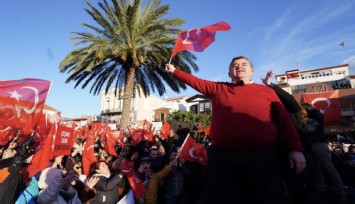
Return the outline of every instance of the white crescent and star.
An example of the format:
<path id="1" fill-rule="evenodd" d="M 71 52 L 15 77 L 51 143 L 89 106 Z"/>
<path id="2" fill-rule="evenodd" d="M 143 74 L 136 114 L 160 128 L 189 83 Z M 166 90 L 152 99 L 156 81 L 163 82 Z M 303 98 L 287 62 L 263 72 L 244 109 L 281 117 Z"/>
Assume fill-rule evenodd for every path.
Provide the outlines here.
<path id="1" fill-rule="evenodd" d="M 196 30 L 196 34 L 199 36 L 201 32 L 202 31 L 198 28 L 196 29 L 191 29 L 187 31 L 187 33 L 186 38 L 181 42 L 184 44 L 190 44 L 197 43 L 197 41 L 190 41 L 192 40 L 188 41 L 186 40 L 188 40 L 190 36 L 190 32 L 194 30 Z"/>
<path id="2" fill-rule="evenodd" d="M 24 109 L 24 111 L 28 114 L 32 114 L 36 109 L 39 102 L 39 93 L 38 89 L 35 88 L 31 86 L 25 86 L 20 88 L 21 89 L 29 89 L 33 91 L 35 96 L 34 97 L 34 104 L 31 109 Z M 14 98 L 18 101 L 19 101 L 21 97 L 24 97 L 15 90 L 13 91 L 8 91 L 9 94 L 10 92 L 10 98 Z"/>
<path id="3" fill-rule="evenodd" d="M 198 157 L 194 155 L 194 153 L 195 147 L 191 147 L 189 151 L 189 154 L 192 158 L 197 159 L 198 159 Z"/>
<path id="4" fill-rule="evenodd" d="M 330 107 L 331 103 L 329 99 L 325 98 L 321 98 L 323 97 L 319 98 L 316 98 L 312 100 L 311 104 L 314 108 L 316 106 L 314 105 L 318 102 L 325 101 L 327 104 L 326 110 L 327 109 Z M 323 110 L 324 109 L 320 109 L 320 110 L 323 114 L 325 111 L 325 109 Z"/>
<path id="5" fill-rule="evenodd" d="M 16 90 L 12 91 L 13 92 L 9 91 L 7 92 L 10 93 L 10 98 L 15 98 L 18 102 L 19 100 L 19 98 L 23 96 L 19 94 L 18 94 Z"/>
<path id="6" fill-rule="evenodd" d="M 94 145 L 89 146 L 86 150 L 88 151 L 92 148 L 94 148 Z"/>

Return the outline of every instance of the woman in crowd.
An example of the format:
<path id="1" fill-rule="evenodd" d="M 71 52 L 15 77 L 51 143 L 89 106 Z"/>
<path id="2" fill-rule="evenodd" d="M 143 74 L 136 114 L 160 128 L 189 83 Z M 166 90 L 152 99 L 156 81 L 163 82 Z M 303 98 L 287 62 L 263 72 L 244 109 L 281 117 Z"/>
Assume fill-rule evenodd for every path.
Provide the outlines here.
<path id="1" fill-rule="evenodd" d="M 110 169 L 106 162 L 104 161 L 99 161 L 92 164 L 91 163 L 90 170 L 90 177 L 95 177 L 99 178 L 98 183 L 94 186 L 96 193 L 95 197 L 89 201 L 92 204 L 97 204 L 101 203 L 110 204 L 116 204 L 119 200 L 120 198 L 118 192 L 118 186 L 120 185 L 122 186 L 125 181 L 122 174 L 115 174 L 111 173 Z"/>

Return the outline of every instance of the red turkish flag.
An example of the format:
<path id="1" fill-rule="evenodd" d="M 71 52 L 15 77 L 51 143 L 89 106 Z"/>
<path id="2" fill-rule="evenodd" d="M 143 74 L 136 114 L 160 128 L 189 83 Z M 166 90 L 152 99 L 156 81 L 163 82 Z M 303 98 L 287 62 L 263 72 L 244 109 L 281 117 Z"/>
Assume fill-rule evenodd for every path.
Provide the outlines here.
<path id="1" fill-rule="evenodd" d="M 129 176 L 134 170 L 134 161 L 131 161 L 125 158 L 124 158 L 121 163 L 120 168 L 119 166 L 120 173 L 126 176 Z"/>
<path id="2" fill-rule="evenodd" d="M 11 127 L 6 127 L 5 129 L 1 129 L 0 132 L 0 145 L 4 145 L 14 138 L 14 134 L 10 134 L 14 131 L 13 130 Z"/>
<path id="3" fill-rule="evenodd" d="M 201 123 L 198 123 L 198 131 L 197 129 L 196 133 L 202 133 L 203 131 L 203 127 Z"/>
<path id="4" fill-rule="evenodd" d="M 48 132 L 46 135 L 45 139 L 40 142 L 39 148 L 35 153 L 33 158 L 30 164 L 26 168 L 27 173 L 28 171 L 28 178 L 29 178 L 48 167 L 51 159 L 52 159 L 52 148 L 55 129 L 56 124 L 51 123 Z"/>
<path id="5" fill-rule="evenodd" d="M 171 130 L 171 126 L 169 122 L 164 122 L 163 126 L 161 128 L 160 133 L 161 137 L 165 138 L 166 140 L 170 134 Z"/>
<path id="6" fill-rule="evenodd" d="M 130 132 L 131 139 L 131 143 L 135 145 L 139 143 L 141 140 L 142 142 L 142 140 L 144 136 L 144 130 L 142 129 L 134 129 L 127 127 L 129 134 Z"/>
<path id="7" fill-rule="evenodd" d="M 181 31 L 178 36 L 173 50 L 170 58 L 172 58 L 179 52 L 184 50 L 188 50 L 192 51 L 201 52 L 211 44 L 215 39 L 215 35 L 216 31 L 227 31 L 231 29 L 230 25 L 228 23 L 224 22 L 219 22 L 217 23 L 209 26 L 198 28 L 194 28 L 189 30 Z"/>
<path id="8" fill-rule="evenodd" d="M 71 148 L 73 147 L 74 143 L 74 129 L 63 125 L 58 125 L 57 132 L 56 130 L 56 135 L 54 144 L 53 157 L 55 157 L 61 155 L 70 155 L 71 153 Z"/>
<path id="9" fill-rule="evenodd" d="M 189 133 L 187 137 L 185 140 L 185 141 L 182 146 L 178 157 L 182 159 L 190 161 L 199 163 L 203 165 L 207 165 L 208 157 L 207 152 L 204 146 L 195 142 Z"/>
<path id="10" fill-rule="evenodd" d="M 146 139 L 147 140 L 149 141 L 153 141 L 153 137 L 155 129 L 155 128 L 152 123 L 151 123 L 146 120 L 145 119 L 143 126 L 144 131 L 144 135 Z"/>
<path id="11" fill-rule="evenodd" d="M 126 176 L 129 182 L 130 186 L 133 191 L 136 198 L 138 199 L 142 198 L 144 194 L 146 191 L 146 189 L 144 185 L 140 179 L 136 174 L 134 171 L 134 162 L 126 159 L 123 159 L 121 163 L 120 169 L 120 173 Z"/>
<path id="12" fill-rule="evenodd" d="M 120 141 L 120 137 L 121 138 L 123 134 L 122 131 L 114 131 L 106 134 L 107 140 L 107 145 L 104 147 L 107 147 L 107 151 L 110 155 L 114 155 L 114 156 L 118 157 L 118 156 L 115 149 L 116 144 L 119 143 L 120 146 L 124 145 L 122 141 Z"/>
<path id="13" fill-rule="evenodd" d="M 14 80 L 6 81 L 0 81 L 0 131 L 6 129 L 7 127 L 18 128 L 22 132 L 24 136 L 29 136 L 34 128 L 36 127 L 39 122 L 42 112 L 43 107 L 51 84 L 51 82 L 46 80 L 36 79 L 27 78 L 27 79 Z"/>
<path id="14" fill-rule="evenodd" d="M 53 123 L 49 122 L 49 117 L 48 119 L 47 115 L 42 113 L 38 124 L 35 128 L 35 130 L 38 134 L 40 136 L 36 138 L 36 140 L 41 141 L 43 141 L 45 137 L 49 130 L 49 129 Z"/>
<path id="15" fill-rule="evenodd" d="M 144 185 L 140 179 L 136 174 L 136 173 L 132 171 L 131 173 L 126 175 L 130 185 L 131 189 L 132 189 L 135 196 L 138 200 L 143 197 L 143 196 L 146 191 L 146 189 Z"/>
<path id="16" fill-rule="evenodd" d="M 94 149 L 95 137 L 90 135 L 89 134 L 91 133 L 87 132 L 86 140 L 83 151 L 82 156 L 83 171 L 85 175 L 89 175 L 90 165 L 95 162 L 98 160 L 94 154 Z"/>
<path id="17" fill-rule="evenodd" d="M 338 94 L 339 92 L 337 89 L 336 91 L 332 91 L 317 93 L 304 93 L 302 97 L 304 102 L 310 104 L 315 108 L 321 111 L 324 115 L 324 125 L 326 126 L 339 125 L 341 122 L 341 117 L 340 106 L 338 98 Z"/>

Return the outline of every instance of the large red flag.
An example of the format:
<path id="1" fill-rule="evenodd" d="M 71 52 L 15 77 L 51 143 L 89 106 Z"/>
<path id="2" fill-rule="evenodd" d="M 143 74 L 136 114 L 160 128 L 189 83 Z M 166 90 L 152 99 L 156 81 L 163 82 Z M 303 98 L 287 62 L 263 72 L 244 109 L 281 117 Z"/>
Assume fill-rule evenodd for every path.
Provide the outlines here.
<path id="1" fill-rule="evenodd" d="M 116 146 L 118 142 L 119 147 L 120 146 L 124 145 L 122 141 L 120 141 L 121 136 L 122 138 L 123 132 L 121 131 L 111 131 L 113 132 L 108 132 L 106 135 L 107 145 L 104 147 L 107 147 L 107 151 L 110 155 L 114 155 L 114 156 L 118 157 L 117 152 L 116 154 L 115 146 Z"/>
<path id="2" fill-rule="evenodd" d="M 144 194 L 146 191 L 146 189 L 140 178 L 138 177 L 134 171 L 134 162 L 126 159 L 123 159 L 121 163 L 120 169 L 120 173 L 126 176 L 129 182 L 130 186 L 133 191 L 136 198 L 138 199 L 142 198 Z"/>
<path id="3" fill-rule="evenodd" d="M 54 144 L 53 157 L 61 155 L 70 155 L 71 153 L 71 148 L 73 147 L 74 143 L 74 129 L 63 125 L 58 125 L 57 132 L 56 130 L 56 135 Z"/>
<path id="4" fill-rule="evenodd" d="M 89 175 L 90 167 L 91 164 L 97 161 L 97 159 L 95 155 L 93 154 L 95 153 L 94 150 L 95 137 L 94 137 L 90 131 L 86 132 L 87 136 L 86 135 L 86 140 L 83 151 L 82 155 L 82 159 L 83 171 L 85 175 Z"/>
<path id="5" fill-rule="evenodd" d="M 178 157 L 182 159 L 190 161 L 199 163 L 203 165 L 207 165 L 208 158 L 206 149 L 205 148 L 203 145 L 196 143 L 195 142 L 189 133 L 188 135 L 184 142 L 182 146 L 179 154 Z"/>
<path id="6" fill-rule="evenodd" d="M 324 115 L 324 125 L 326 126 L 339 125 L 341 122 L 341 117 L 340 106 L 338 98 L 338 90 L 334 91 L 332 91 L 317 93 L 304 93 L 303 96 L 303 101 L 307 103 L 312 105 L 315 108 L 321 111 Z"/>
<path id="7" fill-rule="evenodd" d="M 144 135 L 148 141 L 153 141 L 153 137 L 155 129 L 155 128 L 152 123 L 151 123 L 146 120 L 145 119 L 143 126 L 144 131 Z"/>
<path id="8" fill-rule="evenodd" d="M 143 197 L 143 196 L 146 191 L 146 189 L 144 185 L 140 179 L 135 172 L 131 172 L 131 173 L 127 175 L 127 178 L 129 182 L 131 189 L 132 189 L 135 196 L 138 200 Z"/>
<path id="9" fill-rule="evenodd" d="M 43 107 L 50 87 L 51 82 L 46 80 L 36 79 L 27 78 L 27 79 L 4 81 L 0 81 L 0 130 L 4 130 L 8 127 L 17 128 L 22 132 L 24 136 L 29 136 L 34 128 L 36 127 L 39 122 L 42 112 Z"/>
<path id="10" fill-rule="evenodd" d="M 198 28 L 194 28 L 189 30 L 181 31 L 178 36 L 177 41 L 176 39 L 175 45 L 170 58 L 172 58 L 179 52 L 184 50 L 188 50 L 192 51 L 201 52 L 212 43 L 215 39 L 215 35 L 216 31 L 227 31 L 231 28 L 229 24 L 225 22 L 219 22 L 217 23 L 209 26 Z"/>
<path id="11" fill-rule="evenodd" d="M 162 138 L 167 139 L 170 134 L 171 130 L 171 126 L 169 122 L 165 121 L 167 122 L 164 122 L 163 126 L 161 127 L 160 132 L 161 137 L 164 137 Z"/>
<path id="12" fill-rule="evenodd" d="M 142 129 L 133 129 L 129 127 L 127 127 L 129 134 L 130 132 L 131 139 L 131 143 L 135 145 L 142 141 L 142 140 L 144 137 L 144 130 Z"/>
<path id="13" fill-rule="evenodd" d="M 54 133 L 55 133 L 56 124 L 51 123 L 50 126 L 48 133 L 46 135 L 45 139 L 40 143 L 39 148 L 35 153 L 33 158 L 31 162 L 27 168 L 26 166 L 26 170 L 28 173 L 28 178 L 32 177 L 32 176 L 41 171 L 49 166 L 50 161 L 52 158 L 52 149 Z"/>

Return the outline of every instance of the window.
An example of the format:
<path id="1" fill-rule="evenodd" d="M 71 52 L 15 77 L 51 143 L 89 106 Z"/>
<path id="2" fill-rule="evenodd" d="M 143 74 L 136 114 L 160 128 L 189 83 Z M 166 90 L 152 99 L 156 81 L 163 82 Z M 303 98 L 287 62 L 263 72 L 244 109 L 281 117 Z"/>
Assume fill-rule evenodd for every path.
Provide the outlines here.
<path id="1" fill-rule="evenodd" d="M 200 109 L 199 107 L 199 112 L 204 112 L 204 103 L 199 103 Z"/>
<path id="2" fill-rule="evenodd" d="M 197 114 L 198 106 L 199 105 L 193 105 L 190 107 L 190 111 Z"/>
<path id="3" fill-rule="evenodd" d="M 205 105 L 205 112 L 209 114 L 211 113 L 211 103 L 210 102 L 206 102 Z"/>

